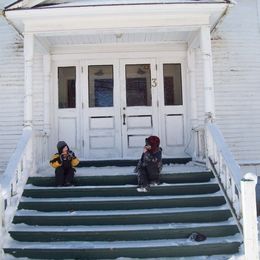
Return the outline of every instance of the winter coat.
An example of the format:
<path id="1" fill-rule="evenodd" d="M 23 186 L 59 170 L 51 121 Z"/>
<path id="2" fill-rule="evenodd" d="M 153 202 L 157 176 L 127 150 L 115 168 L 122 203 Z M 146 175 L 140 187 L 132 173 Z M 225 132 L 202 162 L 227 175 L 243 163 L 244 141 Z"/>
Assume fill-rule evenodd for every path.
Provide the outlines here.
<path id="1" fill-rule="evenodd" d="M 141 158 L 138 163 L 135 169 L 135 172 L 137 172 L 142 168 L 146 168 L 147 171 L 151 173 L 158 172 L 156 173 L 160 173 L 162 169 L 162 149 L 160 146 L 155 152 L 147 151 L 142 154 Z"/>
<path id="2" fill-rule="evenodd" d="M 63 141 L 59 141 L 57 145 L 57 147 L 58 153 L 54 154 L 51 159 L 50 161 L 50 165 L 54 168 L 62 167 L 67 168 L 72 168 L 78 165 L 79 163 L 79 159 L 75 156 L 74 152 L 69 149 L 68 145 Z M 67 146 L 68 148 L 68 156 L 66 156 L 62 155 L 62 151 L 65 146 Z"/>

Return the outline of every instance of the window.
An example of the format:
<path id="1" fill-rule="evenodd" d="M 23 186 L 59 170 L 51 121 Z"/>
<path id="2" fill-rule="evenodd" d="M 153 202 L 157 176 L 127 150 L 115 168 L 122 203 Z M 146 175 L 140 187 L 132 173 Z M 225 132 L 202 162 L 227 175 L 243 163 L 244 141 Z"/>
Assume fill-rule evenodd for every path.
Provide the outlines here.
<path id="1" fill-rule="evenodd" d="M 164 64 L 163 67 L 164 87 L 164 102 L 165 106 L 176 105 L 181 105 L 183 104 L 182 95 L 182 89 L 181 68 L 181 64 Z"/>
<path id="2" fill-rule="evenodd" d="M 125 69 L 126 75 L 126 96 L 127 106 L 151 106 L 152 101 L 151 92 L 151 77 L 150 66 L 151 65 L 147 64 L 138 65 L 126 65 Z"/>
<path id="3" fill-rule="evenodd" d="M 75 108 L 76 106 L 76 67 L 59 67 L 58 70 L 58 107 L 62 109 L 69 108 Z"/>
<path id="4" fill-rule="evenodd" d="M 113 77 L 113 66 L 111 65 L 92 65 L 88 67 L 88 71 L 89 97 L 89 107 L 112 107 L 113 105 L 113 90 L 114 86 Z"/>

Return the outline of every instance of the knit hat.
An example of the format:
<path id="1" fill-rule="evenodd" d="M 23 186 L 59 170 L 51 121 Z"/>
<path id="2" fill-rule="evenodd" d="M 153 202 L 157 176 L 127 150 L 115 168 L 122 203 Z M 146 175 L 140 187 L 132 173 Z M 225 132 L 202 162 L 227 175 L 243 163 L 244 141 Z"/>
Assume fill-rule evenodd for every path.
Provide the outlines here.
<path id="1" fill-rule="evenodd" d="M 57 144 L 57 149 L 59 154 L 62 154 L 62 151 L 65 146 L 67 146 L 69 150 L 69 148 L 67 144 L 65 141 L 59 141 Z"/>

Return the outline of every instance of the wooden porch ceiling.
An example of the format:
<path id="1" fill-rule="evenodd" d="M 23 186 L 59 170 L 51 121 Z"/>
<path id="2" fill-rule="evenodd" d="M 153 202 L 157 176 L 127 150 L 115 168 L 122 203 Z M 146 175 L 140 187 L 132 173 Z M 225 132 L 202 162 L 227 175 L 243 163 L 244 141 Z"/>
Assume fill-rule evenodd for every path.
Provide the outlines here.
<path id="1" fill-rule="evenodd" d="M 163 32 L 130 32 L 100 33 L 92 34 L 68 35 L 50 36 L 44 37 L 40 37 L 40 40 L 44 38 L 46 42 L 49 46 L 64 45 L 75 45 L 94 44 L 98 44 L 121 43 L 139 43 L 162 42 L 187 42 L 191 36 L 192 32 L 184 31 L 181 32 L 177 31 L 166 32 L 162 31 Z"/>

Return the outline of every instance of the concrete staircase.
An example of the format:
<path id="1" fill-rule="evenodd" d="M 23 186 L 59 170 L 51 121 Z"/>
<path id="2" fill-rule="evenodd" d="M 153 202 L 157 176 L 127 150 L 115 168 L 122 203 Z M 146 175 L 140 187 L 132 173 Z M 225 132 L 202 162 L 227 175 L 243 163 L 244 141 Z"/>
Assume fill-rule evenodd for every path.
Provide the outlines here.
<path id="1" fill-rule="evenodd" d="M 136 176 L 132 174 L 116 174 L 77 176 L 75 186 L 58 188 L 54 187 L 54 177 L 30 177 L 9 232 L 11 237 L 5 244 L 5 253 L 18 257 L 25 257 L 33 259 L 115 259 L 120 257 L 139 258 L 148 258 L 179 257 L 215 255 L 231 255 L 237 253 L 241 244 L 241 240 L 237 227 L 234 223 L 231 214 L 212 174 L 208 171 L 178 172 L 173 173 L 169 171 L 162 174 L 160 186 L 151 187 L 150 193 L 137 193 L 136 188 Z M 208 238 L 202 242 L 196 242 L 188 239 L 189 235 L 194 232 L 202 233 Z"/>

